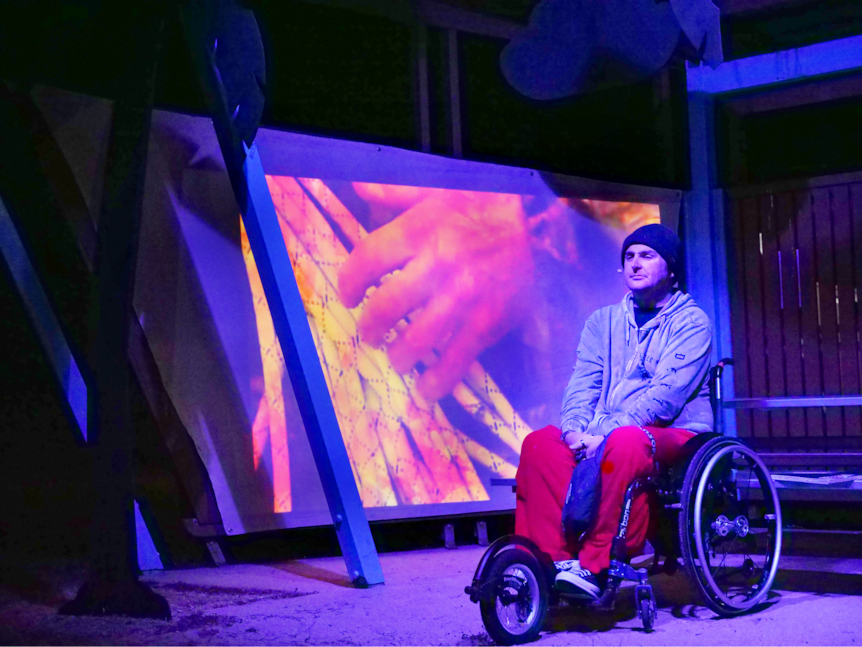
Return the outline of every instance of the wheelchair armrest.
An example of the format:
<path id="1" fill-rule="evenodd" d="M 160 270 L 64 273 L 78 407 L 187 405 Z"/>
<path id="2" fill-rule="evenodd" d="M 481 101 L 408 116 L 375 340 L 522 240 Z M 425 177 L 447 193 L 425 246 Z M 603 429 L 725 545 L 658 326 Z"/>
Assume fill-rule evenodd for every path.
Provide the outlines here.
<path id="1" fill-rule="evenodd" d="M 710 369 L 710 376 L 713 381 L 716 381 L 721 379 L 723 372 L 725 367 L 734 365 L 734 360 L 731 358 L 723 358 L 717 362 L 715 366 Z"/>
<path id="2" fill-rule="evenodd" d="M 719 420 L 722 407 L 723 396 L 722 379 L 725 367 L 734 365 L 734 360 L 731 358 L 724 358 L 716 362 L 718 363 L 709 370 L 709 384 L 710 400 L 717 427 L 721 430 L 721 424 Z"/>

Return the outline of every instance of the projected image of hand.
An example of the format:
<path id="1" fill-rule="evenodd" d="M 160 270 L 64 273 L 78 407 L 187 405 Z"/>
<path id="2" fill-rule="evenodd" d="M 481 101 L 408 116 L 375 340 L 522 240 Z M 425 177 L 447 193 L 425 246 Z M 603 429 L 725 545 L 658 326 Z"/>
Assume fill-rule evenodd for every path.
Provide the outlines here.
<path id="1" fill-rule="evenodd" d="M 411 189 L 413 206 L 408 206 L 396 186 L 391 192 L 363 195 L 378 210 L 388 205 L 399 214 L 357 244 L 339 274 L 339 291 L 346 306 L 355 307 L 368 295 L 365 311 L 359 321 L 359 333 L 365 341 L 377 345 L 390 340 L 388 351 L 393 366 L 404 374 L 420 363 L 425 369 L 417 382 L 420 392 L 431 400 L 449 394 L 479 354 L 524 320 L 533 291 L 534 269 L 520 196 L 457 191 Z"/>

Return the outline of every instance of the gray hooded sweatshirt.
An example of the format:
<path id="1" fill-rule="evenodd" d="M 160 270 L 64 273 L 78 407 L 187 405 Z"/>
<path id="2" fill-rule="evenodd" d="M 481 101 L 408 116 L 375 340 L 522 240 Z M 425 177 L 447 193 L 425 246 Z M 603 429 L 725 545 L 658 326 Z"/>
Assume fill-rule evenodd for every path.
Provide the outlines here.
<path id="1" fill-rule="evenodd" d="M 712 431 L 713 417 L 709 399 L 708 375 L 711 353 L 712 333 L 709 319 L 689 295 L 678 291 L 653 319 L 639 329 L 634 319 L 632 294 L 628 292 L 621 303 L 598 310 L 586 322 L 577 351 L 577 362 L 564 396 L 561 417 L 562 431 L 585 431 L 592 435 L 606 436 L 615 428 L 632 425 L 681 428 L 696 432 Z"/>

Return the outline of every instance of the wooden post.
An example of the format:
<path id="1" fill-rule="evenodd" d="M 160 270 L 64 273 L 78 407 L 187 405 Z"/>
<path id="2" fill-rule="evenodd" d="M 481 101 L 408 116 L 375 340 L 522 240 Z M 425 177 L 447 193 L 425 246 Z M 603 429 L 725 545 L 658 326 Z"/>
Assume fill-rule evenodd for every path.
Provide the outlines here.
<path id="1" fill-rule="evenodd" d="M 97 294 L 95 300 L 95 334 L 91 358 L 95 387 L 91 408 L 94 445 L 94 478 L 97 497 L 92 528 L 92 551 L 89 578 L 72 601 L 62 607 L 60 613 L 76 615 L 126 615 L 138 617 L 170 618 L 170 609 L 166 600 L 138 581 L 134 507 L 134 426 L 131 418 L 128 346 L 134 289 L 134 283 L 156 65 L 163 31 L 165 6 L 141 3 L 134 8 L 139 14 L 139 30 L 129 36 L 130 46 L 136 49 L 136 62 L 118 82 L 108 154 L 104 200 L 97 233 L 96 254 Z"/>

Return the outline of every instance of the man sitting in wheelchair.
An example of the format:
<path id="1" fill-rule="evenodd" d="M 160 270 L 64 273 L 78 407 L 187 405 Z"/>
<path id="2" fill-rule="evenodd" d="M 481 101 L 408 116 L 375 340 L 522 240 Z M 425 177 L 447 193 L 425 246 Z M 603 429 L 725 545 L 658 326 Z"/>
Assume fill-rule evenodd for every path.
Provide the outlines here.
<path id="1" fill-rule="evenodd" d="M 684 444 L 696 433 L 712 431 L 713 419 L 708 386 L 712 333 L 709 319 L 690 296 L 675 287 L 684 272 L 682 243 L 676 234 L 660 224 L 644 225 L 626 238 L 622 250 L 623 274 L 629 291 L 621 303 L 597 310 L 586 322 L 577 351 L 577 363 L 565 393 L 561 415 L 561 430 L 550 426 L 532 433 L 524 440 L 517 477 L 516 534 L 526 536 L 553 559 L 557 569 L 556 586 L 561 592 L 596 598 L 601 594 L 597 576 L 610 565 L 611 543 L 618 529 L 625 491 L 633 480 L 653 472 L 655 460 L 665 465 L 673 461 Z M 601 490 L 596 517 L 580 542 L 567 538 L 561 524 L 563 505 L 575 465 L 582 459 L 594 456 L 601 449 Z M 647 492 L 642 490 L 634 496 L 625 543 L 629 555 L 638 555 L 645 545 L 649 523 Z"/>

